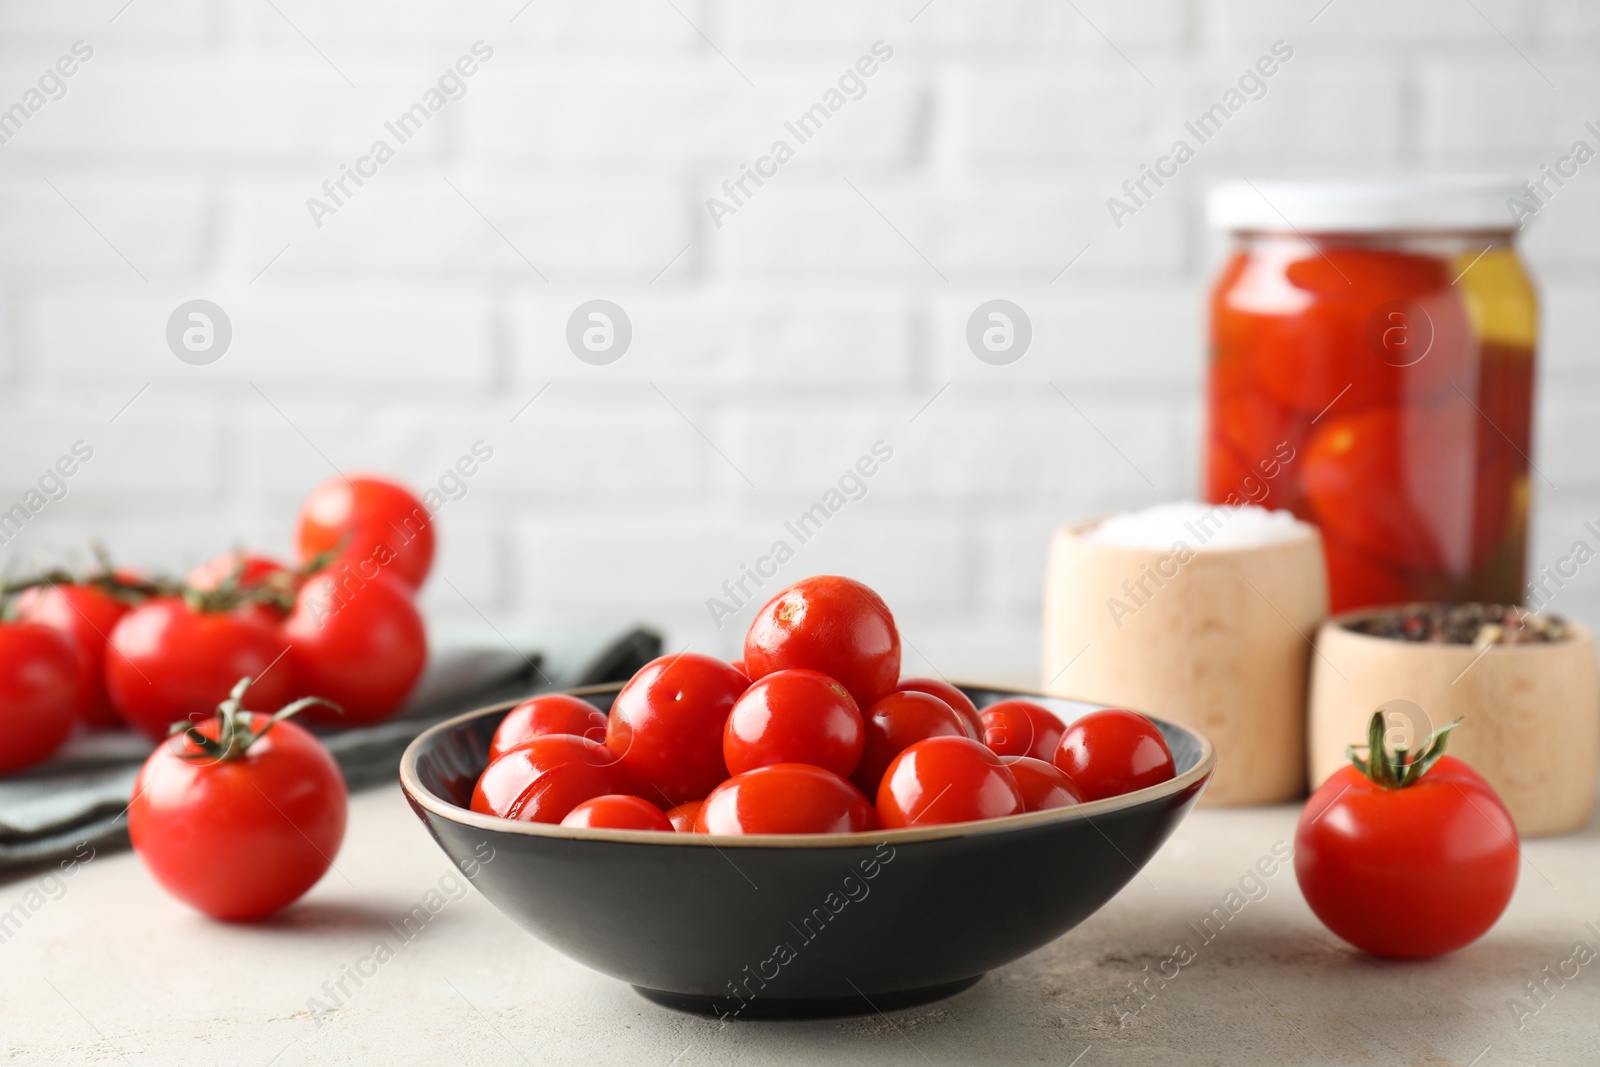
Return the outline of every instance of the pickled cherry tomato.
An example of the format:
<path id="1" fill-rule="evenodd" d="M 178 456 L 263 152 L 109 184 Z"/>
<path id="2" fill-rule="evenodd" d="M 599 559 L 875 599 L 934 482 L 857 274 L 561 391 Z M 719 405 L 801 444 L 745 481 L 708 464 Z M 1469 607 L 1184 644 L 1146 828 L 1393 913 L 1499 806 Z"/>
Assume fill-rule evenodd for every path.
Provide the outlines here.
<path id="1" fill-rule="evenodd" d="M 1324 532 L 1323 548 L 1328 580 L 1330 614 L 1337 614 L 1364 606 L 1402 603 L 1431 597 L 1431 589 L 1437 582 L 1414 571 L 1398 568 L 1370 556 L 1335 536 Z"/>
<path id="2" fill-rule="evenodd" d="M 983 729 L 982 741 L 1000 756 L 1028 756 L 1047 761 L 1052 758 L 1065 728 L 1058 716 L 1037 704 L 1019 699 L 1009 699 L 987 706 L 981 714 Z"/>
<path id="3" fill-rule="evenodd" d="M 1343 411 L 1439 396 L 1470 371 L 1475 347 L 1466 311 L 1443 259 L 1388 250 L 1330 246 L 1319 250 L 1297 240 L 1263 243 L 1230 285 L 1219 285 L 1212 312 L 1227 352 L 1248 353 L 1251 376 L 1271 400 L 1313 416 L 1337 399 Z"/>
<path id="4" fill-rule="evenodd" d="M 1119 795 L 1158 784 L 1175 777 L 1175 764 L 1169 747 L 1156 725 L 1143 715 L 1123 709 L 1105 709 L 1083 715 L 1070 725 L 1061 739 L 1053 763 L 1069 780 L 1085 802 Z"/>
<path id="5" fill-rule="evenodd" d="M 883 777 L 876 797 L 878 816 L 884 828 L 900 828 L 972 821 L 1018 814 L 1025 810 L 1019 786 L 1013 774 L 995 753 L 981 744 L 964 737 L 936 737 L 915 743 L 895 757 Z"/>
<path id="6" fill-rule="evenodd" d="M 474 811 L 520 821 L 558 823 L 582 802 L 602 795 L 634 792 L 631 777 L 616 756 L 605 747 L 587 739 L 570 735 L 547 735 L 528 740 L 504 753 L 486 767 L 475 788 L 470 807 Z"/>
<path id="7" fill-rule="evenodd" d="M 1477 464 L 1479 432 L 1491 432 L 1472 405 L 1460 397 L 1448 397 L 1436 404 L 1406 408 L 1377 408 L 1346 417 L 1326 419 L 1308 443 L 1302 461 L 1307 497 L 1318 524 L 1329 534 L 1382 561 L 1398 567 L 1462 576 L 1475 569 L 1497 541 L 1478 531 L 1475 514 L 1507 515 L 1513 473 L 1510 464 L 1482 467 Z"/>
<path id="8" fill-rule="evenodd" d="M 696 821 L 704 802 L 697 800 L 683 803 L 672 808 L 665 813 L 668 820 L 675 831 L 681 833 L 694 833 Z"/>
<path id="9" fill-rule="evenodd" d="M 576 697 L 564 694 L 546 694 L 524 701 L 509 712 L 496 730 L 491 743 L 489 757 L 491 761 L 519 743 L 534 737 L 552 734 L 565 734 L 585 737 L 597 743 L 603 743 L 606 735 L 606 716 L 592 705 Z"/>
<path id="10" fill-rule="evenodd" d="M 1523 592 L 1534 330 L 1532 291 L 1508 248 L 1487 256 L 1475 240 L 1368 232 L 1306 237 L 1246 232 L 1213 289 L 1205 483 L 1209 501 L 1242 498 L 1289 510 L 1323 529 L 1333 611 L 1418 599 L 1515 601 Z M 1293 455 L 1276 475 L 1257 478 L 1254 471 L 1281 446 Z M 1259 498 L 1248 491 L 1251 479 L 1261 482 Z"/>
<path id="11" fill-rule="evenodd" d="M 955 685 L 939 679 L 925 678 L 901 679 L 897 686 L 897 691 L 914 691 L 929 694 L 941 700 L 954 710 L 971 729 L 971 737 L 976 740 L 981 739 L 983 729 L 977 708 L 973 701 Z"/>
<path id="12" fill-rule="evenodd" d="M 619 794 L 607 794 L 584 801 L 572 809 L 561 821 L 561 826 L 612 829 L 673 832 L 673 825 L 661 810 L 646 800 L 635 796 Z"/>
<path id="13" fill-rule="evenodd" d="M 775 764 L 738 775 L 718 786 L 706 799 L 696 819 L 696 832 L 733 835 L 766 834 L 848 833 L 871 830 L 878 826 L 873 807 L 853 785 L 832 772 L 807 764 Z"/>
<path id="14" fill-rule="evenodd" d="M 900 672 L 901 649 L 898 632 L 888 607 L 875 591 L 852 579 L 824 575 L 802 579 L 781 592 L 759 610 L 746 635 L 743 659 L 751 682 L 776 670 L 795 668 L 818 670 L 841 683 L 854 697 L 859 707 L 867 707 L 895 688 Z"/>
<path id="15" fill-rule="evenodd" d="M 884 772 L 896 756 L 914 743 L 936 736 L 971 737 L 968 726 L 962 717 L 943 700 L 926 692 L 901 691 L 885 696 L 869 708 L 866 715 L 864 749 L 858 766 L 850 779 L 867 797 L 875 797 Z"/>
<path id="16" fill-rule="evenodd" d="M 1000 759 L 1013 774 L 1021 794 L 1025 810 L 1031 812 L 1075 805 L 1083 801 L 1071 781 L 1051 763 L 1036 758 L 1021 756 L 1005 756 Z"/>
<path id="17" fill-rule="evenodd" d="M 723 740 L 723 759 L 730 774 L 741 774 L 763 766 L 782 763 L 807 763 L 846 777 L 855 770 L 863 751 L 863 724 L 861 714 L 849 692 L 835 680 L 815 670 L 791 669 L 769 673 L 752 684 L 736 701 L 726 723 Z"/>
<path id="18" fill-rule="evenodd" d="M 748 680 L 729 664 L 709 656 L 688 652 L 656 659 L 639 670 L 617 694 L 608 719 L 606 745 L 627 768 L 647 797 L 674 804 L 703 798 L 728 776 L 723 754 L 723 730 L 735 702 L 748 686 Z"/>

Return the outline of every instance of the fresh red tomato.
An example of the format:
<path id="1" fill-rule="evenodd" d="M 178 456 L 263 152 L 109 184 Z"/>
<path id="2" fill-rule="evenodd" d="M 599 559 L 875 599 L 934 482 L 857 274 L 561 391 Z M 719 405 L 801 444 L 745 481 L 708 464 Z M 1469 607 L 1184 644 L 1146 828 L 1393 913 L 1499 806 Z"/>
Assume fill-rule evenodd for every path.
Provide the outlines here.
<path id="1" fill-rule="evenodd" d="M 956 686 L 940 679 L 924 678 L 900 679 L 897 691 L 914 691 L 929 694 L 941 700 L 957 713 L 970 728 L 970 736 L 975 740 L 982 740 L 983 727 L 978 710 L 972 700 Z"/>
<path id="2" fill-rule="evenodd" d="M 299 560 L 304 563 L 338 548 L 338 562 L 347 563 L 364 579 L 381 572 L 400 578 L 413 588 L 419 588 L 431 569 L 435 548 L 435 536 L 431 516 L 421 500 L 400 484 L 382 477 L 370 475 L 336 476 L 322 483 L 304 500 L 297 523 L 296 544 Z"/>
<path id="3" fill-rule="evenodd" d="M 608 719 L 606 745 L 625 765 L 648 797 L 658 797 L 669 806 L 703 798 L 729 776 L 723 756 L 724 728 L 735 702 L 749 684 L 745 676 L 723 661 L 704 655 L 688 652 L 659 658 L 641 668 L 617 694 Z"/>
<path id="4" fill-rule="evenodd" d="M 735 776 L 768 764 L 803 763 L 821 767 L 844 777 L 855 770 L 863 751 L 863 726 L 861 713 L 849 692 L 835 680 L 814 670 L 790 669 L 770 673 L 753 683 L 737 700 L 727 720 L 724 732 L 723 753 L 727 770 Z"/>
<path id="5" fill-rule="evenodd" d="M 1029 756 L 1049 762 L 1066 728 L 1055 714 L 1035 703 L 1018 699 L 1007 699 L 988 706 L 981 712 L 982 741 L 999 756 Z"/>
<path id="6" fill-rule="evenodd" d="M 290 646 L 288 659 L 292 675 L 301 694 L 316 694 L 339 706 L 343 713 L 324 708 L 307 712 L 307 718 L 316 723 L 362 725 L 386 720 L 402 706 L 422 671 L 427 657 L 426 632 L 407 585 L 382 575 L 362 582 L 339 580 L 337 573 L 322 572 L 308 579 L 297 595 L 295 609 L 281 629 Z"/>
<path id="7" fill-rule="evenodd" d="M 1075 805 L 1083 801 L 1071 781 L 1050 762 L 1026 756 L 1004 756 L 1002 761 L 1011 771 L 1018 785 L 1026 811 L 1031 812 Z"/>
<path id="8" fill-rule="evenodd" d="M 694 833 L 697 819 L 704 802 L 696 800 L 683 803 L 672 808 L 665 815 L 676 832 L 683 833 Z"/>
<path id="9" fill-rule="evenodd" d="M 819 671 L 843 684 L 863 709 L 896 688 L 901 660 L 900 639 L 890 611 L 878 594 L 860 582 L 836 576 L 814 576 L 797 582 L 773 597 L 756 615 L 746 635 L 743 658 L 752 682 L 777 670 L 799 668 Z"/>
<path id="10" fill-rule="evenodd" d="M 480 777 L 471 800 L 471 810 L 520 821 L 559 823 L 582 801 L 610 794 L 634 794 L 634 784 L 626 769 L 606 747 L 581 737 L 555 734 L 528 739 L 491 762 Z"/>
<path id="11" fill-rule="evenodd" d="M 1502 914 L 1514 893 L 1520 862 L 1518 834 L 1513 820 L 1492 787 L 1468 765 L 1444 753 L 1445 731 L 1436 732 L 1413 757 L 1383 748 L 1383 716 L 1375 714 L 1367 762 L 1336 771 L 1316 791 L 1303 809 L 1295 840 L 1294 871 L 1309 907 L 1331 931 L 1354 946 L 1379 956 L 1420 959 L 1454 951 L 1481 937 Z"/>
<path id="12" fill-rule="evenodd" d="M 241 676 L 253 679 L 247 698 L 258 708 L 275 708 L 287 703 L 295 693 L 284 639 L 250 610 L 209 612 L 193 610 L 180 596 L 155 597 L 125 613 L 110 634 L 104 663 L 106 686 L 114 708 L 125 722 L 154 739 L 165 738 L 172 723 L 183 720 L 200 721 L 212 715 Z"/>
<path id="13" fill-rule="evenodd" d="M 982 744 L 964 737 L 936 737 L 915 743 L 898 755 L 884 774 L 877 795 L 877 813 L 884 828 L 902 828 L 991 819 L 1021 813 L 1026 809 L 1015 777 L 995 753 Z"/>
<path id="14" fill-rule="evenodd" d="M 943 700 L 926 692 L 904 690 L 886 695 L 868 709 L 865 720 L 865 738 L 862 756 L 851 780 L 867 796 L 875 798 L 884 772 L 897 755 L 916 742 L 939 736 L 968 737 L 968 727 L 962 717 Z"/>
<path id="15" fill-rule="evenodd" d="M 565 694 L 544 694 L 522 702 L 507 713 L 492 738 L 488 757 L 491 761 L 519 743 L 537 736 L 563 734 L 581 736 L 597 743 L 603 743 L 606 735 L 606 716 L 591 704 L 576 697 Z"/>
<path id="16" fill-rule="evenodd" d="M 80 654 L 70 637 L 53 627 L 37 621 L 0 622 L 0 774 L 15 772 L 45 760 L 64 744 L 83 713 L 85 700 Z"/>
<path id="17" fill-rule="evenodd" d="M 1156 725 L 1143 715 L 1123 709 L 1102 709 L 1081 716 L 1068 726 L 1054 753 L 1053 763 L 1071 782 L 1084 801 L 1103 799 L 1156 785 L 1175 777 L 1175 764 L 1169 747 Z"/>
<path id="18" fill-rule="evenodd" d="M 872 806 L 860 792 L 843 778 L 827 770 L 807 764 L 772 764 L 734 777 L 718 786 L 705 800 L 696 821 L 696 832 L 727 835 L 836 833 L 864 832 L 878 827 Z"/>
<path id="19" fill-rule="evenodd" d="M 660 809 L 646 800 L 635 796 L 618 794 L 608 794 L 584 801 L 572 809 L 561 821 L 561 826 L 609 829 L 675 832 L 674 826 Z"/>
<path id="20" fill-rule="evenodd" d="M 731 660 L 729 665 L 748 678 L 748 672 L 742 659 Z"/>
<path id="21" fill-rule="evenodd" d="M 53 584 L 29 588 L 18 596 L 16 606 L 18 618 L 47 625 L 71 637 L 80 658 L 83 696 L 84 721 L 92 727 L 117 727 L 124 724 L 113 708 L 106 689 L 104 663 L 108 637 L 129 606 L 97 586 Z"/>
<path id="22" fill-rule="evenodd" d="M 206 741 L 202 746 L 189 733 L 168 738 L 147 759 L 136 780 L 128 817 L 131 842 L 150 872 L 168 892 L 215 919 L 238 921 L 258 918 L 287 906 L 308 891 L 330 868 L 344 836 L 347 814 L 346 786 L 337 764 L 315 736 L 293 723 L 239 710 L 237 700 L 194 728 Z"/>

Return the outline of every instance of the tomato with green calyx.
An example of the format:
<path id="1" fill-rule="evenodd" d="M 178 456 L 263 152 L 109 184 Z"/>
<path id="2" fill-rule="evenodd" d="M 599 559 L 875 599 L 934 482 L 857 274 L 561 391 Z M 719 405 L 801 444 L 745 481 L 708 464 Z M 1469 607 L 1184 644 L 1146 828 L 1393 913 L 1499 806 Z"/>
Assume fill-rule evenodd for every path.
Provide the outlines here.
<path id="1" fill-rule="evenodd" d="M 431 515 L 424 503 L 399 483 L 377 475 L 336 475 L 315 488 L 302 504 L 296 531 L 296 548 L 302 564 L 335 554 L 337 564 L 349 564 L 364 579 L 381 571 L 401 580 L 413 588 L 419 588 L 430 572 L 435 552 L 435 536 Z"/>
<path id="2" fill-rule="evenodd" d="M 1480 938 L 1504 912 L 1516 887 L 1520 857 L 1518 833 L 1512 818 L 1491 786 L 1467 764 L 1444 753 L 1448 736 L 1460 719 L 1434 732 L 1415 753 L 1386 747 L 1384 714 L 1376 712 L 1370 724 L 1367 758 L 1359 757 L 1353 744 L 1348 751 L 1352 765 L 1335 772 L 1315 791 L 1302 812 L 1295 840 L 1295 876 L 1311 910 L 1336 936 L 1376 956 L 1422 959 L 1454 951 Z"/>
<path id="3" fill-rule="evenodd" d="M 138 775 L 128 813 L 131 844 L 157 881 L 172 895 L 218 920 L 243 921 L 262 917 L 289 905 L 311 888 L 330 868 L 344 836 L 347 814 L 346 785 L 337 764 L 315 736 L 286 719 L 304 708 L 324 702 L 317 698 L 300 699 L 269 716 L 245 711 L 242 706 L 250 679 L 239 680 L 211 718 L 197 724 L 185 720 L 173 724 L 171 736 L 151 754 Z"/>

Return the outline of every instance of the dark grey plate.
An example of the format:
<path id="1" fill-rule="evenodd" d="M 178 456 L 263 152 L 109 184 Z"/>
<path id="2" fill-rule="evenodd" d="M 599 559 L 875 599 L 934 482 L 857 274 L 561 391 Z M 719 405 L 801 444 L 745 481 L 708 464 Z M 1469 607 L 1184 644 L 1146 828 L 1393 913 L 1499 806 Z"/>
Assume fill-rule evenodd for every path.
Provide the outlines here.
<path id="1" fill-rule="evenodd" d="M 1208 782 L 1216 760 L 1209 740 L 1185 727 L 1158 721 L 1175 757 L 1178 775 L 1169 782 L 1113 799 L 993 820 L 855 835 L 712 836 L 583 829 L 509 821 L 468 811 L 471 793 L 508 702 L 445 721 L 422 734 L 405 750 L 400 769 L 401 787 L 437 842 L 492 903 L 550 946 L 672 1008 L 740 1019 L 818 1017 L 902 1007 L 958 993 L 991 969 L 1033 952 L 1083 921 L 1128 883 L 1177 826 Z M 963 686 L 979 706 L 1019 695 L 1048 706 L 1069 721 L 1097 706 L 1052 697 Z M 606 711 L 620 685 L 575 690 L 576 694 Z"/>

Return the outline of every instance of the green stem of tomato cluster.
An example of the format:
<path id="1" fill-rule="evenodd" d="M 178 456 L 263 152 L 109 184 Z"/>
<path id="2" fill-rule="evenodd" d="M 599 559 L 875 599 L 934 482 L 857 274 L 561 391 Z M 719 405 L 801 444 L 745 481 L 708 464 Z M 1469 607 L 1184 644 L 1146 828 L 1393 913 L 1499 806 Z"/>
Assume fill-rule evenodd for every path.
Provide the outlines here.
<path id="1" fill-rule="evenodd" d="M 255 603 L 271 605 L 287 613 L 293 610 L 296 590 L 302 581 L 329 566 L 343 546 L 343 542 L 294 569 L 276 573 L 246 585 L 242 581 L 245 562 L 241 554 L 230 573 L 212 589 L 199 589 L 177 579 L 158 575 L 153 577 L 136 576 L 115 570 L 103 547 L 97 544 L 92 547 L 99 566 L 89 571 L 73 571 L 63 568 L 51 568 L 20 578 L 0 582 L 0 620 L 10 621 L 15 618 L 17 596 L 29 589 L 62 585 L 90 586 L 132 607 L 152 597 L 181 596 L 192 609 L 199 612 L 220 612 Z"/>
<path id="2" fill-rule="evenodd" d="M 312 706 L 323 706 L 342 714 L 342 708 L 333 702 L 317 697 L 307 697 L 294 701 L 272 714 L 259 730 L 253 729 L 251 714 L 243 709 L 244 695 L 254 679 L 245 676 L 235 684 L 228 697 L 217 706 L 217 717 L 219 721 L 218 736 L 213 739 L 203 734 L 190 722 L 173 723 L 168 736 L 182 733 L 198 751 L 181 753 L 183 758 L 194 759 L 206 758 L 215 761 L 240 759 L 255 742 L 268 733 L 276 723 Z"/>

